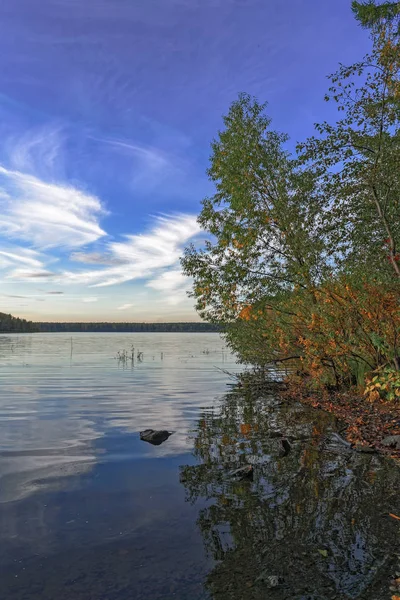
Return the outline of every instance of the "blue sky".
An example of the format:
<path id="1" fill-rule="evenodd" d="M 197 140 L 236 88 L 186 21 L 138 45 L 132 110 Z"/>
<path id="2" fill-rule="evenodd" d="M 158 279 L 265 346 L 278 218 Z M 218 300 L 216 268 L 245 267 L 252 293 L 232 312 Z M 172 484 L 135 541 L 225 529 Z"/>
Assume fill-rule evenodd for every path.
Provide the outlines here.
<path id="1" fill-rule="evenodd" d="M 314 122 L 336 116 L 322 98 L 328 86 L 326 75 L 334 71 L 339 62 L 352 63 L 368 50 L 368 36 L 354 21 L 348 0 L 136 0 L 2 0 L 0 14 L 0 310 L 35 320 L 177 321 L 198 319 L 185 292 L 191 284 L 180 274 L 179 257 L 186 243 L 202 238 L 195 220 L 203 197 L 213 192 L 205 174 L 212 141 L 231 102 L 244 90 L 267 102 L 274 127 L 288 133 L 293 144 L 311 134 Z"/>

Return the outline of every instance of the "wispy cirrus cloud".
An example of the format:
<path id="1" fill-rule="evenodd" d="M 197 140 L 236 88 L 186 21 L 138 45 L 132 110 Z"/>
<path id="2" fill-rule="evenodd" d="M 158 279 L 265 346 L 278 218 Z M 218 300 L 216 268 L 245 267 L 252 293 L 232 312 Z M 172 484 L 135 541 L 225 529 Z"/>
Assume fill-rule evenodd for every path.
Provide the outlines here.
<path id="1" fill-rule="evenodd" d="M 113 265 L 124 264 L 124 261 L 115 257 L 110 254 L 109 255 L 98 252 L 73 252 L 70 256 L 70 260 L 74 262 L 82 263 L 86 264 L 103 265 Z"/>
<path id="2" fill-rule="evenodd" d="M 8 273 L 7 278 L 23 282 L 31 280 L 45 280 L 54 279 L 57 275 L 53 271 L 43 270 L 36 269 L 38 270 L 19 268 L 17 268 Z"/>
<path id="3" fill-rule="evenodd" d="M 185 277 L 180 269 L 174 269 L 165 271 L 147 283 L 147 286 L 163 293 L 166 300 L 170 305 L 175 305 L 180 303 L 185 299 L 186 294 L 190 287 L 191 281 L 188 277 Z"/>
<path id="4" fill-rule="evenodd" d="M 185 245 L 201 232 L 195 215 L 179 214 L 174 216 L 156 216 L 153 225 L 146 233 L 125 236 L 123 241 L 105 243 L 103 251 L 89 252 L 80 251 L 72 253 L 69 257 L 70 261 L 77 264 L 80 268 L 67 270 L 60 268 L 59 262 L 51 265 L 52 270 L 46 268 L 45 255 L 29 250 L 24 263 L 24 253 L 14 255 L 16 251 L 5 251 L 7 260 L 14 258 L 13 268 L 7 272 L 7 278 L 19 282 L 40 281 L 61 285 L 95 288 L 117 285 L 141 279 L 152 290 L 163 294 L 163 300 L 170 305 L 177 305 L 186 299 L 186 292 L 190 286 L 190 280 L 182 275 L 179 264 L 179 260 Z M 84 296 L 81 300 L 85 303 L 97 302 L 97 296 Z M 118 310 L 126 310 L 132 306 L 124 303 Z M 20 259 L 22 264 L 14 263 Z M 84 268 L 89 266 L 97 268 Z"/>
<path id="5" fill-rule="evenodd" d="M 29 246 L 0 247 L 0 270 L 4 270 L 3 279 L 17 284 L 38 282 L 81 287 L 106 287 L 137 280 L 148 282 L 153 291 L 166 293 L 166 303 L 177 304 L 185 298 L 186 280 L 178 273 L 180 256 L 186 243 L 201 231 L 194 215 L 185 214 L 156 216 L 148 230 L 140 234 L 126 235 L 116 241 L 101 240 L 108 235 L 101 225 L 101 218 L 107 214 L 100 199 L 75 186 L 54 182 L 52 174 L 62 162 L 64 137 L 53 127 L 47 133 L 43 127 L 13 140 L 10 146 L 10 162 L 15 168 L 0 165 L 0 236 Z M 147 178 L 161 180 L 180 168 L 169 154 L 160 148 L 118 139 L 99 140 L 132 160 L 133 179 Z M 98 298 L 90 295 L 81 297 L 83 303 L 97 302 Z M 117 310 L 127 310 L 131 305 L 125 304 Z M 94 242 L 96 250 L 89 248 Z M 40 170 L 38 162 L 45 166 Z M 67 259 L 71 266 L 65 267 Z M 58 292 L 47 292 L 56 296 Z"/>
<path id="6" fill-rule="evenodd" d="M 8 294 L 4 294 L 1 296 L 7 298 L 21 299 L 25 299 L 29 296 L 22 295 Z"/>
<path id="7" fill-rule="evenodd" d="M 161 275 L 163 270 L 175 267 L 178 263 L 185 244 L 201 231 L 195 216 L 182 214 L 174 217 L 168 216 L 157 217 L 155 224 L 148 233 L 126 236 L 126 241 L 107 243 L 105 255 L 116 260 L 117 264 L 108 268 L 75 272 L 70 271 L 63 274 L 63 278 L 73 283 L 85 284 L 95 287 L 101 287 L 114 285 L 137 279 L 147 279 Z M 89 253 L 88 258 L 88 263 L 93 265 L 93 254 Z M 82 252 L 79 256 L 79 262 L 85 262 L 85 256 Z M 99 256 L 96 264 L 102 264 Z"/>
<path id="8" fill-rule="evenodd" d="M 22 281 L 37 279 L 46 280 L 54 275 L 53 272 L 47 269 L 47 264 L 54 261 L 54 259 L 42 253 L 29 248 L 14 245 L 0 247 L 0 271 L 5 279 L 11 280 Z"/>
<path id="9" fill-rule="evenodd" d="M 13 168 L 21 172 L 53 177 L 58 172 L 63 170 L 63 151 L 65 143 L 65 136 L 61 126 L 50 124 L 28 129 L 22 133 L 8 137 L 5 143 L 5 147 L 9 161 Z"/>
<path id="10" fill-rule="evenodd" d="M 22 299 L 27 300 L 25 299 L 30 299 L 34 301 L 39 301 L 44 302 L 46 298 L 43 298 L 41 294 L 17 295 L 19 294 L 2 294 L 0 297 L 3 298 Z"/>
<path id="11" fill-rule="evenodd" d="M 30 249 L 19 247 L 15 248 L 9 249 L 0 249 L 0 257 L 4 259 L 4 264 L 9 265 L 17 264 L 18 265 L 22 264 L 26 266 L 38 269 L 43 266 L 43 260 L 38 253 Z"/>
<path id="12" fill-rule="evenodd" d="M 127 152 L 141 160 L 149 169 L 156 171 L 170 166 L 171 163 L 166 154 L 159 149 L 154 147 L 141 145 L 130 141 L 115 139 L 111 139 L 103 138 L 105 139 L 93 138 L 117 149 Z"/>
<path id="13" fill-rule="evenodd" d="M 117 310 L 124 311 L 122 310 L 126 310 L 134 306 L 135 305 L 131 303 L 127 303 L 125 304 L 118 307 L 117 306 Z"/>
<path id="14" fill-rule="evenodd" d="M 28 242 L 36 248 L 47 249 L 56 247 L 73 249 L 96 241 L 107 234 L 100 226 L 99 219 L 105 212 L 99 199 L 74 187 L 45 182 L 38 178 L 19 171 L 10 170 L 0 165 L 0 208 L 1 212 L 0 221 L 0 233 L 11 239 L 22 240 Z"/>
<path id="15" fill-rule="evenodd" d="M 131 189 L 138 190 L 146 194 L 152 193 L 157 188 L 159 192 L 163 192 L 165 186 L 174 186 L 175 194 L 179 193 L 179 187 L 177 180 L 181 184 L 191 169 L 191 165 L 187 155 L 183 155 L 178 148 L 169 149 L 163 141 L 161 145 L 141 144 L 133 140 L 91 137 L 94 141 L 99 142 L 103 148 L 107 147 L 118 157 L 118 161 L 124 164 L 128 174 L 127 180 Z"/>

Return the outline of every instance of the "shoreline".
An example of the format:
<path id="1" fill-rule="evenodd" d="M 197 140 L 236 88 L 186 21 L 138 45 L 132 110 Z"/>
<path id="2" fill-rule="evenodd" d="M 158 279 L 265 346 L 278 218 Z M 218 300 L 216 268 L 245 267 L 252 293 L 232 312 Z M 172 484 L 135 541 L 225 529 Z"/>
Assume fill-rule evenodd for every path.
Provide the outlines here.
<path id="1" fill-rule="evenodd" d="M 244 372 L 236 378 L 239 389 L 250 390 L 260 393 L 268 392 L 277 394 L 286 402 L 299 402 L 303 405 L 322 411 L 335 417 L 341 425 L 339 431 L 344 443 L 348 443 L 354 451 L 369 453 L 377 453 L 400 462 L 400 403 L 379 401 L 371 403 L 355 392 L 338 392 L 312 393 L 299 383 L 295 385 L 289 381 L 266 380 L 264 374 L 258 377 L 256 373 Z M 384 439 L 392 436 L 399 437 L 396 448 L 383 443 Z"/>
<path id="2" fill-rule="evenodd" d="M 294 389 L 289 385 L 286 390 L 280 392 L 283 398 L 289 401 L 295 400 L 306 406 L 331 414 L 339 420 L 343 425 L 341 433 L 346 441 L 350 443 L 352 448 L 356 451 L 368 453 L 378 453 L 400 462 L 400 407 L 393 403 L 380 401 L 373 403 L 368 403 L 359 395 L 349 392 L 331 392 L 324 396 L 307 392 L 298 388 Z M 382 441 L 391 436 L 398 436 L 398 443 L 396 448 Z"/>

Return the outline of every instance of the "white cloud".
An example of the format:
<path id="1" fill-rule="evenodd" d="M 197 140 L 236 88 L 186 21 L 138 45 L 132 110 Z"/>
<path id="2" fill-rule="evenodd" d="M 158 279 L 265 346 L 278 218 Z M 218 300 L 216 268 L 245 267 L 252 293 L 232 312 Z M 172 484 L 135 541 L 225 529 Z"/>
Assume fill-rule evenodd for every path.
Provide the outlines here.
<path id="1" fill-rule="evenodd" d="M 190 289 L 191 279 L 184 276 L 181 270 L 169 270 L 162 273 L 147 283 L 147 286 L 164 293 L 164 299 L 168 304 L 175 305 L 184 301 L 187 297 L 186 292 Z"/>
<path id="2" fill-rule="evenodd" d="M 130 142 L 122 141 L 121 140 L 103 139 L 102 141 L 110 145 L 130 152 L 143 161 L 148 168 L 153 171 L 157 171 L 170 166 L 170 162 L 164 153 L 160 150 L 156 148 L 148 147 Z"/>
<path id="3" fill-rule="evenodd" d="M 70 260 L 76 262 L 88 264 L 109 265 L 115 265 L 120 264 L 124 262 L 110 255 L 103 254 L 98 252 L 75 252 L 70 255 Z"/>
<path id="4" fill-rule="evenodd" d="M 166 178 L 179 174 L 180 170 L 179 166 L 180 160 L 175 156 L 171 160 L 171 153 L 164 152 L 161 148 L 143 145 L 130 141 L 114 139 L 100 138 L 91 138 L 106 145 L 128 158 L 131 165 L 131 185 L 135 188 L 144 185 L 147 191 L 163 183 Z"/>
<path id="5" fill-rule="evenodd" d="M 22 248 L 18 248 L 16 251 L 4 250 L 0 250 L 0 256 L 6 258 L 8 264 L 16 263 L 21 264 L 35 268 L 40 268 L 43 266 L 43 262 L 37 258 L 38 254 L 31 250 Z"/>
<path id="6" fill-rule="evenodd" d="M 98 221 L 100 215 L 105 213 L 100 201 L 97 197 L 85 193 L 75 187 L 47 183 L 33 176 L 17 171 L 13 171 L 0 166 L 0 191 L 2 195 L 0 202 L 0 232 L 12 239 L 24 240 L 41 249 L 56 247 L 73 248 L 94 242 L 106 234 L 101 228 Z"/>
<path id="7" fill-rule="evenodd" d="M 164 269 L 171 268 L 176 269 L 185 244 L 193 237 L 201 231 L 195 217 L 191 215 L 179 215 L 175 217 L 157 217 L 155 226 L 148 233 L 126 236 L 126 242 L 115 242 L 107 244 L 106 257 L 114 259 L 117 264 L 108 268 L 75 272 L 67 272 L 62 275 L 62 280 L 72 283 L 89 285 L 95 287 L 109 286 L 137 279 L 148 279 L 157 275 Z M 89 254 L 89 262 L 93 264 L 93 255 Z M 84 254 L 79 260 L 84 261 Z M 96 262 L 100 264 L 100 260 L 96 258 Z"/>
<path id="8" fill-rule="evenodd" d="M 159 292 L 164 292 L 163 298 L 169 305 L 177 305 L 186 299 L 186 292 L 190 285 L 190 280 L 184 277 L 179 268 L 179 260 L 185 245 L 201 231 L 194 215 L 181 214 L 176 216 L 158 216 L 153 227 L 146 233 L 126 236 L 124 242 L 107 242 L 104 247 L 104 252 L 75 252 L 69 256 L 82 265 L 86 262 L 90 265 L 96 265 L 97 269 L 86 269 L 63 271 L 52 266 L 53 270 L 48 270 L 48 264 L 54 262 L 50 257 L 33 250 L 17 248 L 0 250 L 0 268 L 7 268 L 5 278 L 14 282 L 29 282 L 52 283 L 52 285 L 69 285 L 88 286 L 94 288 L 114 285 L 141 279 L 147 281 L 147 286 Z M 95 302 L 94 296 L 87 296 L 82 299 L 84 303 Z M 6 261 L 6 265 L 2 265 L 2 260 Z"/>
<path id="9" fill-rule="evenodd" d="M 7 278 L 17 280 L 19 281 L 34 280 L 44 281 L 55 278 L 55 275 L 53 272 L 45 270 L 39 270 L 19 269 L 15 269 L 8 274 Z"/>
<path id="10" fill-rule="evenodd" d="M 82 302 L 87 303 L 91 303 L 96 302 L 98 301 L 98 297 L 87 297 L 82 299 Z"/>
<path id="11" fill-rule="evenodd" d="M 163 273 L 159 276 L 154 279 L 147 284 L 148 286 L 160 291 L 173 291 L 178 288 L 183 287 L 189 287 L 188 282 L 188 278 L 184 276 L 180 270 L 171 270 Z"/>
<path id="12" fill-rule="evenodd" d="M 117 310 L 126 310 L 134 306 L 134 305 L 130 303 L 126 303 L 128 304 L 125 304 L 117 308 Z"/>
<path id="13" fill-rule="evenodd" d="M 61 128 L 52 124 L 48 125 L 26 130 L 22 135 L 17 136 L 13 136 L 6 141 L 5 146 L 11 163 L 17 170 L 36 174 L 40 173 L 44 173 L 53 175 L 62 160 L 62 151 L 64 140 L 61 134 Z"/>
<path id="14" fill-rule="evenodd" d="M 0 247 L 0 270 L 6 270 L 4 277 L 5 279 L 21 281 L 41 280 L 47 280 L 55 275 L 52 272 L 46 269 L 47 264 L 55 260 L 43 254 L 31 249 L 13 245 L 15 246 Z"/>

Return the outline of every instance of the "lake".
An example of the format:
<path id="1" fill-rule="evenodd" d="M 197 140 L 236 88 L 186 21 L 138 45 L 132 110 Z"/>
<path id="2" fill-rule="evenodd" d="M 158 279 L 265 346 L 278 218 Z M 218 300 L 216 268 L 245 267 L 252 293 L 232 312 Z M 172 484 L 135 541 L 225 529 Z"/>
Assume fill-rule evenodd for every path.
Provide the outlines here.
<path id="1" fill-rule="evenodd" d="M 400 515 L 400 471 L 396 465 L 374 454 L 361 454 L 346 447 L 336 435 L 340 425 L 329 415 L 294 403 L 287 405 L 274 395 L 236 387 L 230 373 L 241 370 L 217 333 L 82 334 L 0 335 L 0 597 L 9 600 L 130 600 L 165 599 L 276 600 L 390 599 L 397 585 L 392 579 L 400 576 L 400 522 L 388 514 Z M 170 430 L 173 434 L 158 446 L 140 440 L 139 432 L 148 428 Z M 242 480 L 231 472 L 245 465 L 253 465 L 253 477 Z M 283 450 L 282 437 L 290 441 L 290 451 Z"/>

